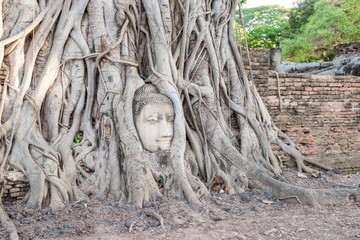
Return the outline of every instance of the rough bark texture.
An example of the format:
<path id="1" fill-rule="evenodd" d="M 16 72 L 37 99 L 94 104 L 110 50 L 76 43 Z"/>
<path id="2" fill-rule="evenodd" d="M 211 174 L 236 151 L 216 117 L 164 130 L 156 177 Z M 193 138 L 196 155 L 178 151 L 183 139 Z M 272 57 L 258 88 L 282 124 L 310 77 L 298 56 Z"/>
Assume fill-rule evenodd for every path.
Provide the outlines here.
<path id="1" fill-rule="evenodd" d="M 233 22 L 237 1 L 213 0 L 192 1 L 146 0 L 139 1 L 111 0 L 22 0 L 2 2 L 0 57 L 6 78 L 1 87 L 0 129 L 1 145 L 1 175 L 10 168 L 20 169 L 29 180 L 31 188 L 25 199 L 29 207 L 39 208 L 47 206 L 54 208 L 62 207 L 66 201 L 72 201 L 97 196 L 119 200 L 127 200 L 138 206 L 157 199 L 163 195 L 173 197 L 185 197 L 189 202 L 198 204 L 201 197 L 222 189 L 230 193 L 239 193 L 249 187 L 260 187 L 268 190 L 280 199 L 292 199 L 316 206 L 323 202 L 345 201 L 354 198 L 359 199 L 359 189 L 334 190 L 318 190 L 296 187 L 281 180 L 281 160 L 272 151 L 271 144 L 276 144 L 295 159 L 299 170 L 309 172 L 314 171 L 303 163 L 307 161 L 297 150 L 295 146 L 273 123 L 253 83 L 247 76 L 233 36 Z M 135 91 L 146 82 L 153 84 L 172 101 L 175 113 L 173 140 L 169 152 L 150 153 L 143 149 L 135 128 L 132 113 L 132 101 Z M 234 113 L 240 127 L 239 137 L 233 135 L 229 122 Z"/>

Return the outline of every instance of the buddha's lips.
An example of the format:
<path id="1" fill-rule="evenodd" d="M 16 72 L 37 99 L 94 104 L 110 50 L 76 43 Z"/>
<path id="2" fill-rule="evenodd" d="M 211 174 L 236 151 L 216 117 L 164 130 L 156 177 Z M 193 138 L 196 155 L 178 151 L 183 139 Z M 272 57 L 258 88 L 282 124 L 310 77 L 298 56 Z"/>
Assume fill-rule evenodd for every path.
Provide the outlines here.
<path id="1" fill-rule="evenodd" d="M 170 145 L 171 141 L 171 139 L 167 139 L 165 140 L 156 140 L 156 143 L 160 145 L 165 145 L 166 146 Z"/>

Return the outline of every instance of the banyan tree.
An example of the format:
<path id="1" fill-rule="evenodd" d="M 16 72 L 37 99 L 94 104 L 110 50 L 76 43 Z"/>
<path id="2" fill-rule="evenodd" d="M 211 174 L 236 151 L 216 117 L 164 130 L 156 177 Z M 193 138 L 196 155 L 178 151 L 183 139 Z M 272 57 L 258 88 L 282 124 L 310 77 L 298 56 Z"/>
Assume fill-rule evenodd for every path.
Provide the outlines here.
<path id="1" fill-rule="evenodd" d="M 163 197 L 182 197 L 193 204 L 200 204 L 201 198 L 209 195 L 215 182 L 226 193 L 235 194 L 254 187 L 265 189 L 281 200 L 292 198 L 301 203 L 317 206 L 321 203 L 336 202 L 360 197 L 360 189 L 330 190 L 310 189 L 292 185 L 281 179 L 282 161 L 270 146 L 276 145 L 294 160 L 299 171 L 313 172 L 305 163 L 310 161 L 301 155 L 289 138 L 275 126 L 252 81 L 245 70 L 233 33 L 233 25 L 237 1 L 231 0 L 1 0 L 0 45 L 0 61 L 4 79 L 0 87 L 0 146 L 1 182 L 6 171 L 17 169 L 24 173 L 30 184 L 30 190 L 24 199 L 29 207 L 38 209 L 43 207 L 60 208 L 67 202 L 98 197 L 130 202 L 140 207 L 145 203 Z"/>

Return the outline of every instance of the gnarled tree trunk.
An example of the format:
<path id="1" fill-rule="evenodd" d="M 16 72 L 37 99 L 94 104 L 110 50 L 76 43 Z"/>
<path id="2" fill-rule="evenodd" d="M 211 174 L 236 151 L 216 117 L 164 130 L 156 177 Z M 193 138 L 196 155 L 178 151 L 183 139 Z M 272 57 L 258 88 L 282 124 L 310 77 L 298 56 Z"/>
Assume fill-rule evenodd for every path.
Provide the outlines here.
<path id="1" fill-rule="evenodd" d="M 307 189 L 291 185 L 277 179 L 281 172 L 282 161 L 273 153 L 270 144 L 277 144 L 285 152 L 294 157 L 300 171 L 313 171 L 303 163 L 308 161 L 296 150 L 295 146 L 273 123 L 252 81 L 248 79 L 233 36 L 233 23 L 237 1 L 213 0 L 180 0 L 176 1 L 162 0 L 75 0 L 2 1 L 0 58 L 6 79 L 1 85 L 0 124 L 1 150 L 1 176 L 10 167 L 22 171 L 29 180 L 31 188 L 25 199 L 28 205 L 37 208 L 48 206 L 55 208 L 63 206 L 66 200 L 75 200 L 99 196 L 103 198 L 125 199 L 139 206 L 165 195 L 171 197 L 185 197 L 190 203 L 196 203 L 216 185 L 230 193 L 239 193 L 249 187 L 259 187 L 267 189 L 280 199 L 295 198 L 304 203 L 315 205 L 319 203 L 346 200 L 351 196 L 359 197 L 359 188 L 335 191 Z M 169 150 L 151 153 L 143 148 L 133 122 L 132 103 L 135 91 L 145 83 L 154 84 L 161 93 L 169 97 L 173 104 L 175 114 L 173 139 Z M 240 129 L 236 135 L 228 122 L 235 117 Z"/>

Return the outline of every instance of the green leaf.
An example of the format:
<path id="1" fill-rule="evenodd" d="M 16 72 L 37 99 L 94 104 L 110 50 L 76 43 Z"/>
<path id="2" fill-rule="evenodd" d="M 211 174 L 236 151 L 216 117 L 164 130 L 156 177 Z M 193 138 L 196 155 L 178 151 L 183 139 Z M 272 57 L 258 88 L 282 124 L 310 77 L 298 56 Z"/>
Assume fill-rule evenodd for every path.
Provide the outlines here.
<path id="1" fill-rule="evenodd" d="M 76 143 L 80 143 L 82 139 L 82 138 L 79 134 L 75 136 L 74 140 Z"/>

